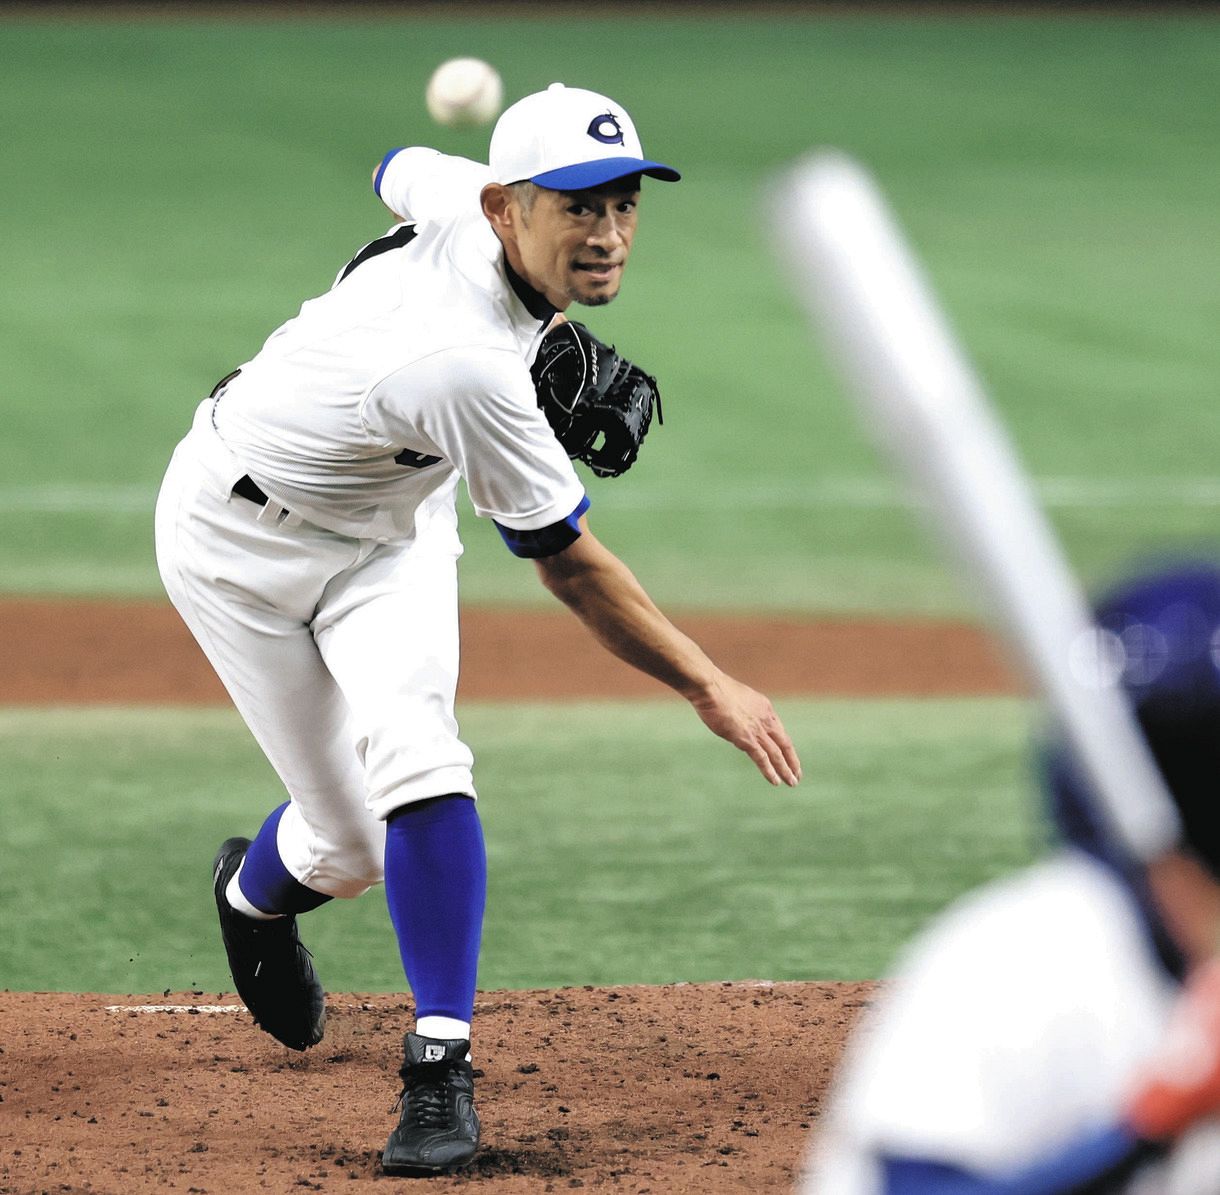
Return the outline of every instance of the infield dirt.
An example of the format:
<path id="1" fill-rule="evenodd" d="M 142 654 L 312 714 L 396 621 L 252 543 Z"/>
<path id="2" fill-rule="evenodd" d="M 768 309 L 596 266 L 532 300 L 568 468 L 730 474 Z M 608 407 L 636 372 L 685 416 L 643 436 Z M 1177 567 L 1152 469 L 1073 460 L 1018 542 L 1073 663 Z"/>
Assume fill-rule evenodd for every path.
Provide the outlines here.
<path id="1" fill-rule="evenodd" d="M 773 696 L 936 696 L 1013 693 L 1018 686 L 991 639 L 974 625 L 949 621 L 901 621 L 853 618 L 814 620 L 792 616 L 686 613 L 675 619 L 727 672 Z M 163 602 L 118 603 L 95 600 L 0 598 L 0 627 L 4 628 L 5 650 L 0 665 L 0 704 L 122 703 L 207 704 L 227 701 L 222 687 L 174 610 Z M 578 621 L 565 611 L 466 609 L 462 613 L 461 698 L 472 700 L 594 698 L 610 699 L 670 695 L 666 687 L 623 664 L 593 642 Z"/>
<path id="2" fill-rule="evenodd" d="M 331 994 L 326 1040 L 304 1055 L 288 1051 L 260 1032 L 231 993 L 104 995 L 0 992 L 0 1192 L 222 1193 L 361 1190 L 424 1182 L 430 1191 L 475 1187 L 507 1193 L 584 1189 L 639 1193 L 791 1192 L 847 1033 L 876 984 L 763 982 L 481 993 L 474 1055 L 484 1143 L 472 1169 L 455 1177 L 426 1180 L 391 1179 L 379 1174 L 378 1154 L 393 1123 L 401 1035 L 412 1022 L 405 997 Z M 986 634 L 965 624 L 713 616 L 698 614 L 677 621 L 729 671 L 773 695 L 936 695 L 1017 692 L 1019 687 Z M 172 610 L 160 603 L 0 599 L 7 651 L 0 667 L 0 704 L 221 703 L 226 697 Z M 649 696 L 665 691 L 596 648 L 568 614 L 467 611 L 463 614 L 464 658 L 460 695 L 469 699 Z"/>

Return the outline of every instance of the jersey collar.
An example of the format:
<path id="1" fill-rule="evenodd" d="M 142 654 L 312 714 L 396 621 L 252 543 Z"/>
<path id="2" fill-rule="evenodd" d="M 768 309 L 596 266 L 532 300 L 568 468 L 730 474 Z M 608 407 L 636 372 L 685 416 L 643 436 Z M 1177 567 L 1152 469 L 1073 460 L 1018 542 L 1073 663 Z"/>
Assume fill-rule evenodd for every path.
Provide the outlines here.
<path id="1" fill-rule="evenodd" d="M 508 281 L 514 292 L 531 315 L 545 324 L 549 324 L 559 309 L 553 306 L 542 293 L 530 286 L 513 268 L 505 255 L 503 261 Z"/>

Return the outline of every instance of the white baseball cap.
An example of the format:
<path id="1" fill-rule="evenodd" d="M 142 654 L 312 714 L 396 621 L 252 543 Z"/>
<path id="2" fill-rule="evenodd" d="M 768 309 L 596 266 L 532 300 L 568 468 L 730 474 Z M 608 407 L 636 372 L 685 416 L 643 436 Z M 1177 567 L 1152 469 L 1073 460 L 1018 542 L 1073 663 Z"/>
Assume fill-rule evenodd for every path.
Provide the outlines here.
<path id="1" fill-rule="evenodd" d="M 643 174 L 665 181 L 678 181 L 680 173 L 666 165 L 645 158 L 633 122 L 622 107 L 603 95 L 555 82 L 544 91 L 528 95 L 503 111 L 492 133 L 488 162 L 496 182 L 507 184 L 527 180 L 550 190 L 578 190 L 590 188 L 628 175 Z"/>

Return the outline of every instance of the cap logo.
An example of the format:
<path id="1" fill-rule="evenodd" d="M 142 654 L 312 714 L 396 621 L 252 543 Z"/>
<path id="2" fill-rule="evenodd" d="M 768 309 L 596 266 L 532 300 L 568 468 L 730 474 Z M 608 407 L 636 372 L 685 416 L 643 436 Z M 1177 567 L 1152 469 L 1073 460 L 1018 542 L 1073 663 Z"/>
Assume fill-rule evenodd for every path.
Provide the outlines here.
<path id="1" fill-rule="evenodd" d="M 604 144 L 624 145 L 624 134 L 616 116 L 609 111 L 594 118 L 588 127 L 587 132 L 589 136 Z"/>

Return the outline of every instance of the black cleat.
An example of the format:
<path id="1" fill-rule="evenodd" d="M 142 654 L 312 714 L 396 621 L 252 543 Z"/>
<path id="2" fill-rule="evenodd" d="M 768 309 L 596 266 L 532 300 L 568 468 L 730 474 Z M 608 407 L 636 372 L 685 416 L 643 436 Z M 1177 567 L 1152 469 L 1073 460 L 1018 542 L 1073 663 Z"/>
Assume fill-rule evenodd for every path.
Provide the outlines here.
<path id="1" fill-rule="evenodd" d="M 400 1098 L 402 1109 L 400 1122 L 390 1136 L 381 1161 L 385 1174 L 403 1176 L 425 1176 L 449 1173 L 470 1163 L 479 1144 L 479 1120 L 473 1104 L 474 1087 L 472 1066 L 466 1059 L 470 1041 L 433 1039 L 408 1032 L 404 1040 L 405 1060 L 400 1071 L 404 1086 Z"/>
<path id="2" fill-rule="evenodd" d="M 240 865 L 251 842 L 237 836 L 223 842 L 214 861 L 213 886 L 223 941 L 236 990 L 257 1024 L 284 1045 L 302 1051 L 322 1040 L 325 1020 L 324 990 L 317 976 L 308 950 L 300 943 L 294 915 L 267 921 L 253 919 L 233 909 L 226 899 L 226 888 Z"/>

